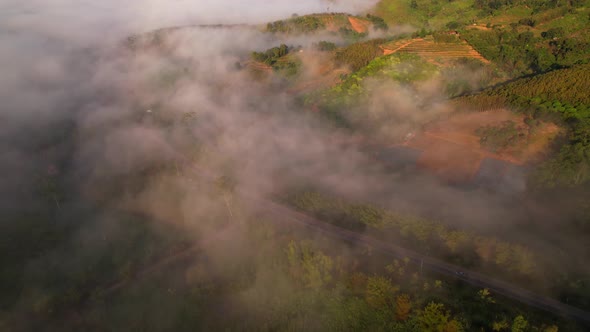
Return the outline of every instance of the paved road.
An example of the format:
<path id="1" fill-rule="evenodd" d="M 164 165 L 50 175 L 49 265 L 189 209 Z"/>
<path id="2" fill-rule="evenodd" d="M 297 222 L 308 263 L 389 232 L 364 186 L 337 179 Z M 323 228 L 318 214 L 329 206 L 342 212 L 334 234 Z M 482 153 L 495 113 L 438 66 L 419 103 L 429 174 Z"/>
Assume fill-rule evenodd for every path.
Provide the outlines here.
<path id="1" fill-rule="evenodd" d="M 444 262 L 392 244 L 323 222 L 287 207 L 257 196 L 239 192 L 241 198 L 251 202 L 255 206 L 279 217 L 301 225 L 331 237 L 342 239 L 349 242 L 365 244 L 385 254 L 399 258 L 407 258 L 417 264 L 422 264 L 423 268 L 438 273 L 460 279 L 469 284 L 482 288 L 487 288 L 494 292 L 537 308 L 585 322 L 590 324 L 590 313 L 565 304 L 553 299 L 542 296 L 521 288 L 476 272 L 466 270 L 461 267 Z"/>
<path id="2" fill-rule="evenodd" d="M 487 288 L 496 293 L 521 302 L 536 308 L 574 319 L 590 324 L 590 313 L 575 307 L 573 307 L 553 299 L 539 295 L 519 287 L 455 265 L 447 263 L 395 245 L 391 243 L 380 240 L 327 223 L 311 217 L 305 214 L 255 194 L 241 190 L 235 193 L 242 199 L 250 202 L 249 206 L 256 207 L 275 215 L 283 220 L 298 224 L 331 237 L 341 239 L 349 242 L 369 245 L 374 249 L 388 255 L 402 259 L 406 258 L 428 270 L 448 276 L 454 277 L 474 286 L 482 288 Z M 210 179 L 217 178 L 214 173 L 200 167 L 193 167 L 195 174 Z"/>

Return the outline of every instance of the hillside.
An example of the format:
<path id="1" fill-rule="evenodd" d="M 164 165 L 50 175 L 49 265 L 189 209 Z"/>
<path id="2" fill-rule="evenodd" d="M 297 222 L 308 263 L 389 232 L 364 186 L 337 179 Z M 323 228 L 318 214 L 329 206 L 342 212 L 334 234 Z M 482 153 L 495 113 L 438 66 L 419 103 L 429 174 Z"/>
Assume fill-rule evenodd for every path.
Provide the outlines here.
<path id="1" fill-rule="evenodd" d="M 270 22 L 266 25 L 265 31 L 275 33 L 295 34 L 314 33 L 325 31 L 333 33 L 339 33 L 343 35 L 350 35 L 352 36 L 366 34 L 371 28 L 376 29 L 387 29 L 387 26 L 378 17 L 374 17 L 370 15 L 366 17 L 361 17 L 343 13 L 322 13 L 300 16 L 295 14 L 289 19 Z"/>
<path id="2" fill-rule="evenodd" d="M 540 119 L 551 119 L 567 126 L 569 130 L 566 144 L 562 146 L 556 156 L 542 165 L 536 174 L 535 180 L 539 185 L 552 187 L 567 186 L 578 186 L 586 184 L 590 181 L 590 108 L 590 101 L 588 93 L 590 86 L 590 65 L 586 64 L 566 69 L 557 70 L 549 73 L 515 81 L 502 86 L 484 91 L 482 93 L 457 99 L 456 102 L 478 109 L 487 109 L 507 106 L 518 112 L 526 113 L 534 122 Z"/>
<path id="3" fill-rule="evenodd" d="M 527 78 L 520 79 L 495 88 L 484 91 L 481 95 L 472 97 L 476 103 L 478 98 L 484 98 L 482 96 L 503 98 L 508 103 L 524 103 L 527 101 L 531 104 L 546 105 L 547 102 L 553 103 L 558 102 L 564 105 L 578 108 L 577 116 L 584 116 L 584 109 L 590 105 L 590 69 L 590 64 L 573 66 L 569 68 L 552 71 L 548 73 Z"/>
<path id="4" fill-rule="evenodd" d="M 434 3 L 424 0 L 383 0 L 375 7 L 375 13 L 385 19 L 389 25 L 402 24 L 410 24 L 420 30 L 422 36 L 433 32 L 448 30 L 456 31 L 485 58 L 497 64 L 513 76 L 542 72 L 561 66 L 568 66 L 577 63 L 590 61 L 590 46 L 589 21 L 590 7 L 588 1 L 557 1 L 548 3 L 543 1 L 475 1 L 466 0 Z"/>
<path id="5" fill-rule="evenodd" d="M 28 27 L 24 18 L 11 23 L 27 31 L 4 35 L 21 49 L 0 51 L 0 60 L 39 60 L 26 65 L 6 66 L 6 83 L 17 83 L 8 92 L 0 123 L 1 207 L 7 211 L 0 224 L 0 332 L 55 331 L 235 331 L 582 332 L 590 329 L 590 0 L 415 0 L 347 1 L 313 0 L 296 3 L 261 0 L 262 14 L 251 2 L 178 2 L 179 8 L 198 8 L 198 15 L 184 10 L 166 27 L 92 46 L 85 40 L 80 50 L 72 51 L 84 30 L 67 37 L 47 24 Z M 40 27 L 49 29 L 51 38 L 21 38 Z M 113 19 L 94 35 L 100 40 L 117 26 Z M 157 23 L 133 11 L 140 21 L 126 21 L 130 27 Z M 156 15 L 159 20 L 175 16 L 169 3 L 164 11 Z M 317 13 L 328 6 L 352 13 Z M 250 24 L 202 24 L 198 22 L 238 22 Z M 53 39 L 69 47 L 49 47 Z M 209 11 L 218 4 L 220 18 Z"/>

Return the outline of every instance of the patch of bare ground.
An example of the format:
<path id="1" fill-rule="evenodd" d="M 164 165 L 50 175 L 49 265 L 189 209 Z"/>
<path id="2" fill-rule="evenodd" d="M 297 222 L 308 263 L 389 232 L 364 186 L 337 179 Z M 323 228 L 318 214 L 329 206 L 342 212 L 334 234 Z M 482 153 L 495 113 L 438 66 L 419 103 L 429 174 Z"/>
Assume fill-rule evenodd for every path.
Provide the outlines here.
<path id="1" fill-rule="evenodd" d="M 353 30 L 359 33 L 364 33 L 368 31 L 369 23 L 369 22 L 362 20 L 359 19 L 355 17 L 349 16 L 348 19 L 351 25 Z"/>
<path id="2" fill-rule="evenodd" d="M 551 123 L 542 123 L 531 127 L 524 122 L 524 116 L 503 109 L 493 111 L 464 113 L 456 113 L 443 120 L 436 121 L 425 126 L 422 132 L 414 133 L 412 138 L 406 141 L 404 145 L 424 151 L 418 162 L 418 166 L 425 169 L 450 182 L 466 182 L 473 178 L 479 169 L 482 160 L 488 158 L 505 161 L 517 165 L 522 165 L 538 161 L 545 157 L 552 141 L 560 132 L 561 128 Z M 507 147 L 496 151 L 491 151 L 483 147 L 477 130 L 484 126 L 499 127 L 508 120 L 514 122 L 517 129 L 525 135 L 525 139 L 519 140 Z"/>

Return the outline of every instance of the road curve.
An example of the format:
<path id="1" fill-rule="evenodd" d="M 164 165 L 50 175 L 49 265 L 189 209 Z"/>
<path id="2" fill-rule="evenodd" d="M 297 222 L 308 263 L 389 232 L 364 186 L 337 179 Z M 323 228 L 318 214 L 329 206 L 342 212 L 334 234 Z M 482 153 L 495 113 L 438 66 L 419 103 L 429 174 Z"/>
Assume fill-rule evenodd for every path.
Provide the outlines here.
<path id="1" fill-rule="evenodd" d="M 344 240 L 349 242 L 366 244 L 385 254 L 399 258 L 407 258 L 431 271 L 460 279 L 467 283 L 478 287 L 490 289 L 496 293 L 540 309 L 564 316 L 573 318 L 586 323 L 590 323 L 590 313 L 547 297 L 542 296 L 521 288 L 470 270 L 466 270 L 462 267 L 444 262 L 395 245 L 390 243 L 323 222 L 297 211 L 259 196 L 243 192 L 238 192 L 239 196 L 261 209 L 288 220 L 324 234 L 328 236 Z"/>

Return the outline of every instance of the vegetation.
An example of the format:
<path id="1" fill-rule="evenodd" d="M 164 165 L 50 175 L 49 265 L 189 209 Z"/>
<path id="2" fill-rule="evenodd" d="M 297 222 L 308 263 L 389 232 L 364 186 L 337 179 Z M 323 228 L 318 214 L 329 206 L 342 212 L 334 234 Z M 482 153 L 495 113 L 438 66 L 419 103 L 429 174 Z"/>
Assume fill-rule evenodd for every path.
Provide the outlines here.
<path id="1" fill-rule="evenodd" d="M 252 52 L 251 57 L 254 61 L 261 62 L 271 67 L 276 72 L 283 75 L 288 78 L 296 76 L 300 72 L 301 62 L 296 56 L 291 56 L 294 49 L 293 47 L 289 47 L 282 43 L 280 46 L 271 48 L 263 52 Z M 296 51 L 299 48 L 295 48 Z"/>
<path id="2" fill-rule="evenodd" d="M 342 244 L 326 238 L 310 241 L 311 234 L 288 224 L 276 224 L 274 218 L 249 215 L 237 197 L 233 197 L 233 218 L 228 220 L 224 211 L 228 195 L 232 195 L 235 184 L 229 177 L 220 177 L 213 183 L 197 178 L 192 181 L 209 200 L 206 215 L 198 221 L 200 229 L 207 225 L 212 228 L 200 238 L 186 230 L 187 225 L 172 225 L 110 210 L 107 219 L 90 219 L 84 224 L 72 222 L 65 228 L 57 228 L 54 220 L 29 219 L 30 223 L 10 224 L 21 227 L 21 233 L 8 229 L 12 242 L 3 242 L 3 248 L 22 256 L 3 255 L 3 277 L 11 276 L 8 271 L 21 271 L 17 278 L 9 278 L 3 285 L 3 295 L 2 310 L 13 307 L 18 298 L 15 293 L 24 294 L 26 299 L 14 312 L 3 312 L 0 322 L 7 330 L 92 331 L 140 329 L 146 331 L 211 329 L 216 330 L 261 330 L 306 329 L 326 331 L 387 329 L 409 331 L 441 330 L 458 331 L 491 327 L 500 324 L 511 326 L 529 325 L 539 329 L 546 326 L 569 326 L 564 322 L 514 304 L 483 289 L 459 286 L 450 279 L 430 274 L 407 260 L 384 257 L 360 248 L 351 251 Z M 351 220 L 362 220 L 373 227 L 387 224 L 378 220 L 381 212 L 368 206 L 350 208 Z M 217 229 L 238 229 L 231 245 L 234 250 L 223 250 L 224 242 L 210 241 Z M 22 236 L 29 237 L 33 228 L 37 247 L 20 248 Z M 325 207 L 317 204 L 317 194 L 305 194 L 298 199 L 311 202 L 321 211 Z M 36 257 L 31 266 L 21 266 L 24 257 Z M 173 167 L 161 171 L 176 175 L 178 170 Z M 329 216 L 339 212 L 332 206 L 327 212 Z M 170 260 L 170 257 L 181 257 L 184 252 L 191 253 L 182 259 Z M 170 202 L 182 200 L 182 194 L 178 193 Z M 139 179 L 155 175 L 151 172 L 140 175 Z M 51 226 L 45 231 L 39 229 L 41 225 Z M 194 250 L 196 242 L 202 250 Z M 26 313 L 27 320 L 18 319 Z"/>
<path id="3" fill-rule="evenodd" d="M 283 20 L 267 23 L 267 31 L 275 33 L 307 33 L 316 31 L 325 28 L 325 24 L 319 17 L 311 15 L 304 16 L 299 16 L 291 18 L 287 20 Z"/>
<path id="4" fill-rule="evenodd" d="M 323 51 L 332 51 L 336 49 L 337 47 L 335 43 L 326 41 L 319 41 L 315 46 L 318 50 Z"/>
<path id="5" fill-rule="evenodd" d="M 382 54 L 382 51 L 380 47 L 384 40 L 378 39 L 374 39 L 370 41 L 353 44 L 337 51 L 335 56 L 335 60 L 337 64 L 350 67 L 354 72 L 366 66 L 374 59 Z"/>
<path id="6" fill-rule="evenodd" d="M 388 26 L 384 19 L 383 19 L 380 17 L 375 15 L 367 14 L 367 16 L 366 16 L 373 24 L 373 25 L 376 30 L 381 30 L 386 31 L 388 30 Z"/>
<path id="7" fill-rule="evenodd" d="M 477 289 L 450 278 L 426 271 L 408 259 L 391 259 L 367 247 L 341 243 L 291 225 L 286 218 L 255 212 L 234 191 L 240 184 L 228 175 L 212 180 L 188 176 L 176 162 L 168 160 L 141 165 L 140 170 L 102 177 L 88 185 L 91 195 L 72 188 L 72 179 L 59 173 L 55 165 L 37 172 L 32 190 L 25 189 L 31 205 L 8 216 L 9 222 L 0 222 L 0 330 L 95 331 L 124 330 L 161 331 L 227 330 L 408 331 L 578 331 L 584 328 L 513 302 L 487 289 Z M 313 46 L 335 63 L 316 65 L 323 76 L 342 74 L 338 83 L 301 97 L 305 105 L 341 126 L 362 131 L 383 120 L 372 118 L 365 109 L 375 91 L 393 86 L 409 94 L 419 111 L 433 106 L 428 100 L 418 103 L 421 82 L 435 82 L 444 90 L 435 97 L 458 96 L 451 103 L 477 110 L 507 107 L 524 114 L 527 125 L 549 120 L 567 128 L 567 134 L 553 142 L 550 158 L 532 166 L 531 189 L 514 200 L 523 206 L 523 215 L 534 214 L 524 205 L 545 206 L 541 198 L 563 197 L 572 211 L 550 210 L 561 217 L 563 232 L 577 232 L 584 240 L 590 229 L 590 54 L 589 1 L 493 0 L 383 0 L 363 19 L 385 35 L 391 26 L 408 23 L 417 28 L 412 42 L 406 37 L 366 40 L 369 34 L 352 30 L 347 14 L 313 14 L 268 23 L 266 31 L 279 34 L 304 34 L 329 29 L 337 43 L 322 41 Z M 590 308 L 590 284 L 584 272 L 559 271 L 555 266 L 586 264 L 589 254 L 547 257 L 525 240 L 501 230 L 494 233 L 449 226 L 440 219 L 386 209 L 371 202 L 348 200 L 308 188 L 279 194 L 281 201 L 321 220 L 476 271 L 496 276 L 585 309 Z M 175 142 L 187 141 L 190 146 L 174 147 L 176 154 L 199 158 L 205 149 L 196 141 L 195 126 L 204 121 L 196 111 L 159 118 L 161 104 L 158 100 L 148 120 L 150 129 L 171 132 Z M 249 64 L 275 73 L 286 83 L 302 72 L 304 56 L 297 56 L 298 48 L 282 45 L 251 54 Z M 482 126 L 477 130 L 481 146 L 495 153 L 525 139 L 517 123 L 508 120 L 497 126 Z M 187 182 L 187 186 L 157 196 L 165 221 L 146 215 L 145 206 L 129 207 L 126 199 L 137 196 L 153 180 Z M 191 72 L 173 60 L 151 70 L 148 80 L 159 91 L 172 91 L 184 79 L 192 79 Z M 126 44 L 133 52 L 165 46 L 166 29 L 127 39 Z M 183 204 L 207 206 L 195 216 L 186 217 Z M 523 227 L 529 237 L 541 227 L 526 218 Z M 282 96 L 281 103 L 269 103 L 268 108 L 290 106 L 290 90 Z M 414 121 L 387 114 L 388 122 Z M 65 142 L 42 142 L 47 145 L 62 146 Z M 59 132 L 69 140 L 77 134 Z M 221 97 L 211 105 L 224 105 Z M 69 154 L 61 163 L 71 163 Z M 383 56 L 385 49 L 396 53 Z M 221 83 L 212 90 L 226 88 Z"/>
<path id="8" fill-rule="evenodd" d="M 537 270 L 540 261 L 530 249 L 518 244 L 505 242 L 494 238 L 487 238 L 465 231 L 448 228 L 441 223 L 414 216 L 400 214 L 380 208 L 370 204 L 348 202 L 344 200 L 327 196 L 316 192 L 305 191 L 295 193 L 287 198 L 288 202 L 298 208 L 326 221 L 334 223 L 341 227 L 357 230 L 368 228 L 375 229 L 369 234 L 389 240 L 398 239 L 403 246 L 451 261 L 469 268 L 486 270 L 491 271 L 495 268 L 499 268 L 516 276 L 525 276 L 531 279 L 538 277 Z"/>
<path id="9" fill-rule="evenodd" d="M 356 107 L 365 103 L 371 92 L 371 87 L 366 85 L 368 79 L 384 80 L 386 82 L 395 82 L 408 86 L 432 77 L 438 73 L 437 67 L 412 54 L 393 54 L 388 56 L 378 57 L 359 70 L 343 78 L 341 83 L 331 88 L 313 93 L 305 97 L 305 103 L 318 106 L 323 112 L 322 114 L 341 126 L 359 129 L 367 112 L 353 112 Z"/>
<path id="10" fill-rule="evenodd" d="M 554 157 L 550 159 L 540 166 L 534 176 L 534 182 L 537 186 L 550 187 L 577 186 L 583 185 L 590 181 L 590 156 L 589 152 L 590 142 L 590 99 L 587 92 L 590 88 L 589 77 L 590 65 L 585 64 L 566 69 L 553 71 L 546 74 L 523 79 L 492 89 L 484 91 L 480 94 L 467 97 L 459 100 L 480 109 L 508 106 L 520 112 L 524 112 L 533 119 L 551 119 L 569 126 L 567 142 Z"/>
<path id="11" fill-rule="evenodd" d="M 368 34 L 367 32 L 358 32 L 355 30 L 351 28 L 345 27 L 341 27 L 338 31 L 340 35 L 347 43 L 355 45 L 358 42 L 365 38 Z"/>
<path id="12" fill-rule="evenodd" d="M 480 142 L 482 146 L 493 152 L 496 152 L 501 149 L 504 149 L 515 144 L 518 140 L 522 140 L 525 134 L 520 131 L 515 122 L 511 121 L 505 121 L 499 126 L 486 126 L 478 128 L 476 132 L 480 137 Z"/>
<path id="13" fill-rule="evenodd" d="M 417 0 L 413 1 L 391 0 L 381 0 L 374 10 L 390 24 L 409 23 L 419 29 L 414 36 L 419 38 L 433 33 L 437 40 L 452 38 L 441 33 L 446 30 L 456 30 L 487 59 L 493 61 L 514 77 L 535 73 L 588 61 L 590 56 L 590 41 L 587 30 L 590 14 L 590 10 L 585 1 L 494 1 L 483 0 L 469 1 L 441 1 Z M 484 29 L 482 22 L 487 23 Z"/>
<path id="14" fill-rule="evenodd" d="M 286 44 L 282 44 L 278 47 L 274 47 L 267 50 L 263 52 L 252 52 L 252 56 L 253 60 L 257 61 L 262 62 L 268 65 L 274 65 L 278 59 L 288 54 L 290 49 Z"/>

